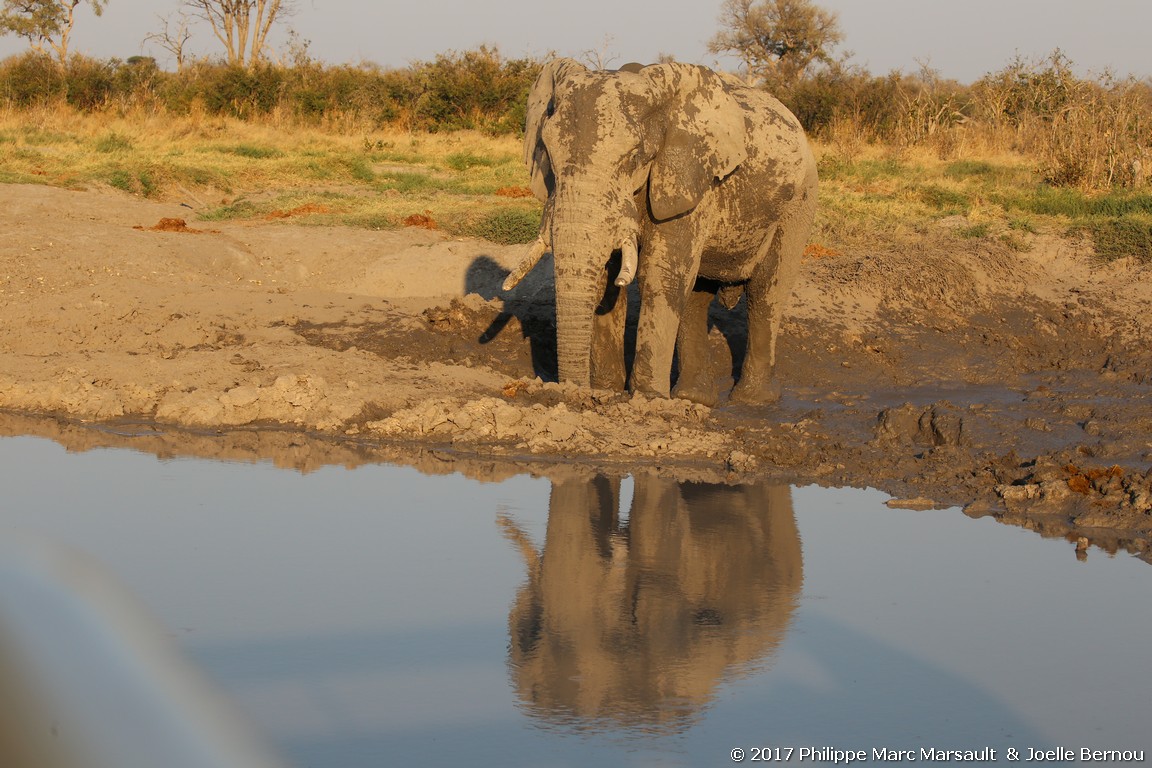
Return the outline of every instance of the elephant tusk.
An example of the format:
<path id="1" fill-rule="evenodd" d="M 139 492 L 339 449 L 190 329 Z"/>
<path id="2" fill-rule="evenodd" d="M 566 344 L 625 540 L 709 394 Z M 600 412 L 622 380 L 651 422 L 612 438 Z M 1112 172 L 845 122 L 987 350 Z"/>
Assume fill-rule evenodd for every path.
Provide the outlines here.
<path id="1" fill-rule="evenodd" d="M 524 258 L 520 263 L 506 278 L 502 285 L 503 291 L 508 291 L 515 287 L 532 269 L 539 261 L 548 248 L 542 237 L 538 237 L 530 247 Z"/>
<path id="2" fill-rule="evenodd" d="M 638 251 L 635 239 L 629 238 L 624 243 L 622 247 L 622 256 L 620 269 L 617 277 L 614 284 L 619 287 L 624 287 L 631 283 L 636 274 L 638 259 Z"/>

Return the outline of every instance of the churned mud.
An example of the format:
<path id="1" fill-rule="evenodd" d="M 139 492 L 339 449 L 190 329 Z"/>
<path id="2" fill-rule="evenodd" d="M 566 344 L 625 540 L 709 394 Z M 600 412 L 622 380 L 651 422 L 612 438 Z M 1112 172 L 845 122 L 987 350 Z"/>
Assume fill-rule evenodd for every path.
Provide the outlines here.
<path id="1" fill-rule="evenodd" d="M 842 254 L 816 247 L 807 258 L 780 346 L 781 402 L 760 408 L 700 405 L 579 389 L 555 383 L 552 290 L 547 260 L 509 295 L 499 289 L 522 249 L 456 239 L 420 226 L 386 232 L 308 226 L 306 210 L 286 222 L 205 223 L 180 204 L 145 202 L 116 193 L 0 184 L 0 434 L 46 434 L 75 449 L 125 443 L 163 455 L 182 454 L 272 460 L 304 470 L 332 462 L 405 461 L 428 471 L 464 471 L 480 478 L 549 470 L 559 460 L 623 473 L 639 466 L 682 478 L 734 482 L 762 479 L 877 487 L 892 495 L 895 507 L 953 507 L 1108 549 L 1147 553 L 1152 532 L 1152 270 L 1129 259 L 1101 266 L 1086 245 L 1055 236 L 1034 236 L 1023 254 L 991 241 L 947 238 L 948 220 L 909 247 Z M 728 381 L 742 345 L 740 307 L 713 314 L 716 375 Z"/>

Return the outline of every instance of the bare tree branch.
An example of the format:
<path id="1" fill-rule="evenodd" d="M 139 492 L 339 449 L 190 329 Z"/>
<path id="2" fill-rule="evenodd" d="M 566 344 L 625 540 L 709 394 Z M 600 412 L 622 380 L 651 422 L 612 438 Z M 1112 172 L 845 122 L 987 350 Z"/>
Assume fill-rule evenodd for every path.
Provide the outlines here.
<path id="1" fill-rule="evenodd" d="M 160 31 L 146 35 L 145 40 L 154 42 L 162 48 L 172 54 L 176 60 L 177 70 L 182 70 L 186 59 L 185 48 L 187 42 L 191 39 L 190 22 L 189 16 L 180 10 L 174 23 L 171 16 L 166 17 L 162 16 L 157 17 L 163 25 Z"/>

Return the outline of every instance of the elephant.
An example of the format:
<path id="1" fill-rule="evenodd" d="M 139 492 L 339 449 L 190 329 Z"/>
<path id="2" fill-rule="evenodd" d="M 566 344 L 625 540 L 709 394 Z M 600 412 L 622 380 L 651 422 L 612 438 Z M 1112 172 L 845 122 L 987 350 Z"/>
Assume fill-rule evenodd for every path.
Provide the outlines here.
<path id="1" fill-rule="evenodd" d="M 592 71 L 572 59 L 554 59 L 544 65 L 528 96 L 524 148 L 532 191 L 544 204 L 539 236 L 504 283 L 509 291 L 547 251 L 553 252 L 556 289 L 557 356 L 559 379 L 587 387 L 623 389 L 627 380 L 624 360 L 625 288 L 634 278 L 639 286 L 640 306 L 630 384 L 632 391 L 665 398 L 674 395 L 713 406 L 719 397 L 708 350 L 708 307 L 716 294 L 729 305 L 743 293 L 747 303 L 748 342 L 739 378 L 730 396 L 734 402 L 760 403 L 774 400 L 778 392 L 773 383 L 777 336 L 815 214 L 818 181 L 815 161 L 800 122 L 774 97 L 702 66 L 677 63 L 626 66 L 617 71 Z M 674 354 L 680 363 L 676 391 L 670 389 Z"/>
<path id="2" fill-rule="evenodd" d="M 528 575 L 509 612 L 509 667 L 518 698 L 529 713 L 546 721 L 586 728 L 601 723 L 676 731 L 692 721 L 711 701 L 717 685 L 769 664 L 791 625 L 803 581 L 802 549 L 788 485 L 735 486 L 679 481 L 650 474 L 635 475 L 631 506 L 626 519 L 620 510 L 620 478 L 571 470 L 553 476 L 546 529 L 542 548 L 506 514 L 497 519 L 505 536 L 521 553 Z"/>

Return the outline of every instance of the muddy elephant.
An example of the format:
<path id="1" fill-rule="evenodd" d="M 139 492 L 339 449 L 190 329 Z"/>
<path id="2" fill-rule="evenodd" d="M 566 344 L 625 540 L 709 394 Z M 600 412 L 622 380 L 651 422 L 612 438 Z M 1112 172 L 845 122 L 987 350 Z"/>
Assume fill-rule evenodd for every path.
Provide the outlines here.
<path id="1" fill-rule="evenodd" d="M 728 486 L 675 481 L 648 475 L 636 475 L 632 504 L 625 520 L 620 509 L 620 479 L 603 476 L 581 476 L 573 472 L 569 477 L 554 477 L 542 550 L 507 515 L 499 519 L 506 537 L 520 549 L 529 575 L 509 613 L 509 668 L 519 699 L 528 712 L 547 721 L 582 727 L 600 723 L 676 730 L 692 720 L 709 702 L 718 683 L 766 664 L 784 636 L 795 609 L 802 582 L 801 548 L 788 486 Z"/>
<path id="2" fill-rule="evenodd" d="M 641 298 L 631 379 L 632 391 L 669 397 L 674 353 L 680 368 L 675 395 L 712 405 L 719 396 L 707 346 L 707 310 L 714 296 L 747 296 L 748 342 L 733 401 L 764 402 L 775 398 L 772 382 L 778 330 L 813 220 L 817 198 L 817 168 L 800 123 L 778 100 L 701 66 L 673 63 L 647 66 L 629 65 L 618 71 L 591 71 L 571 59 L 547 62 L 529 94 L 524 149 L 534 194 L 545 203 L 539 237 L 504 285 L 511 288 L 547 250 L 554 254 L 559 379 L 584 386 L 623 389 L 626 378 L 623 344 L 626 301 L 622 288 L 636 278 Z"/>

